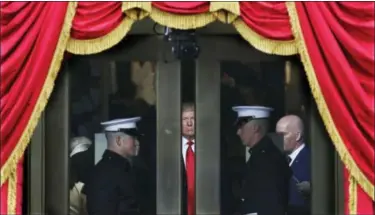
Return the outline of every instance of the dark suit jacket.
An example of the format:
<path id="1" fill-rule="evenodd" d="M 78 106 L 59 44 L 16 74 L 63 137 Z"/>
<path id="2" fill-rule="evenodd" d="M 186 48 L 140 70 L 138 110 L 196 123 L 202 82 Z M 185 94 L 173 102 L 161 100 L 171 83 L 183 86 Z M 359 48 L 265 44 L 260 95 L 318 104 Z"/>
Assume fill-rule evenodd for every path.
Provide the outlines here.
<path id="1" fill-rule="evenodd" d="M 287 210 L 288 196 L 288 186 L 291 175 L 291 171 L 285 157 L 279 149 L 274 144 L 270 138 L 266 136 L 251 149 L 249 150 L 251 155 L 246 165 L 244 175 L 239 214 L 256 213 L 259 215 L 285 215 Z"/>
<path id="2" fill-rule="evenodd" d="M 306 145 L 299 153 L 293 162 L 291 166 L 293 173 L 294 177 L 300 181 L 300 182 L 305 181 L 311 182 L 311 176 L 310 155 L 310 151 L 309 149 Z M 294 178 L 290 180 L 289 189 L 289 194 L 290 192 L 289 201 L 289 205 L 294 206 L 304 207 L 308 209 L 309 211 L 309 198 L 304 197 L 298 190 L 296 185 L 297 183 Z"/>
<path id="3" fill-rule="evenodd" d="M 89 215 L 140 215 L 139 206 L 134 175 L 130 162 L 128 160 L 113 152 L 106 150 L 101 161 L 94 168 L 92 177 L 85 186 L 84 191 L 87 197 L 87 210 Z"/>

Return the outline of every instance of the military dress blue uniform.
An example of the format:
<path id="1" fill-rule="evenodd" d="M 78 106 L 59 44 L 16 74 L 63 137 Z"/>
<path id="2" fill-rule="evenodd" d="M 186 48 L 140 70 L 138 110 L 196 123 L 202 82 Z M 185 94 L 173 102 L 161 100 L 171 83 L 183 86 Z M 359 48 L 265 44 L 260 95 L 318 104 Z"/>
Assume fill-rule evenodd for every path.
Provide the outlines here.
<path id="1" fill-rule="evenodd" d="M 102 158 L 94 168 L 91 177 L 85 186 L 83 191 L 86 195 L 87 199 L 87 210 L 89 215 L 137 215 L 141 214 L 140 209 L 140 192 L 137 191 L 136 173 L 130 160 L 110 150 L 106 150 L 103 155 Z M 105 132 L 123 132 L 131 136 L 137 137 L 140 135 L 136 128 L 136 121 L 140 121 L 140 117 L 135 118 L 109 121 L 111 122 L 102 123 L 105 127 Z"/>
<path id="2" fill-rule="evenodd" d="M 93 173 L 92 178 L 85 186 L 85 191 L 87 198 L 87 210 L 89 215 L 136 215 L 140 214 L 137 193 L 135 189 L 136 185 L 134 176 L 130 162 L 125 158 L 111 151 L 106 150 L 101 161 L 96 166 Z"/>
<path id="3" fill-rule="evenodd" d="M 297 184 L 304 181 L 311 182 L 310 150 L 307 146 L 303 146 L 302 150 L 299 152 L 291 164 L 291 168 L 293 172 L 293 176 L 289 183 L 289 196 L 288 215 L 306 214 L 306 215 L 310 214 L 310 196 L 302 193 L 297 189 Z"/>
<path id="4" fill-rule="evenodd" d="M 275 145 L 270 138 L 266 136 L 255 146 L 249 150 L 250 158 L 246 164 L 246 168 L 244 174 L 244 180 L 242 190 L 242 195 L 240 206 L 240 214 L 256 213 L 259 215 L 285 215 L 287 210 L 288 196 L 288 185 L 291 173 L 285 158 L 280 151 Z"/>
<path id="5" fill-rule="evenodd" d="M 285 215 L 287 210 L 288 200 L 289 182 L 292 172 L 284 155 L 277 147 L 268 136 L 265 136 L 249 150 L 250 155 L 243 173 L 243 180 L 241 197 L 238 208 L 238 213 L 243 215 L 247 214 L 268 215 Z M 269 116 L 270 109 L 265 107 L 251 106 L 242 106 L 240 107 L 235 107 L 232 109 L 238 112 L 238 118 L 237 123 L 245 124 L 251 120 L 268 118 Z M 241 124 L 236 125 L 241 126 Z"/>

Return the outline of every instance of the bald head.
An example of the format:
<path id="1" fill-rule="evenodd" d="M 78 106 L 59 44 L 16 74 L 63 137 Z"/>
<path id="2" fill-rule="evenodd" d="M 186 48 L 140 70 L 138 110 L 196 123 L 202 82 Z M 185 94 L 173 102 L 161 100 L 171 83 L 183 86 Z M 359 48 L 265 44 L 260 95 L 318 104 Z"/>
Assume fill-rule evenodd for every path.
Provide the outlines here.
<path id="1" fill-rule="evenodd" d="M 277 126 L 278 127 L 284 127 L 287 131 L 292 132 L 300 132 L 302 133 L 304 129 L 303 123 L 300 117 L 299 117 L 295 115 L 288 115 L 283 117 L 278 121 Z"/>
<path id="2" fill-rule="evenodd" d="M 284 150 L 287 152 L 291 153 L 303 143 L 303 139 L 304 127 L 301 118 L 295 115 L 288 115 L 283 117 L 277 122 L 276 129 L 277 133 L 283 135 L 284 139 Z"/>

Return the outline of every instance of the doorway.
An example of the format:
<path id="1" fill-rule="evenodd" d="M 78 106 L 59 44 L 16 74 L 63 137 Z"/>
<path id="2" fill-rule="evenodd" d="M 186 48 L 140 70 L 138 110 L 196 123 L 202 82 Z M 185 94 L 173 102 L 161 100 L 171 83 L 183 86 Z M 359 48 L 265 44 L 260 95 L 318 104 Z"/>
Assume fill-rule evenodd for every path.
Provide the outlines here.
<path id="1" fill-rule="evenodd" d="M 222 204 L 228 200 L 219 196 L 228 187 L 223 186 L 224 182 L 236 180 L 235 171 L 229 173 L 221 167 L 235 164 L 246 159 L 245 149 L 241 145 L 231 131 L 231 122 L 230 109 L 232 105 L 255 102 L 269 105 L 275 108 L 270 124 L 273 128 L 278 118 L 289 112 L 286 103 L 288 96 L 285 92 L 285 83 L 287 78 L 285 67 L 287 61 L 295 63 L 296 59 L 263 54 L 251 47 L 237 35 L 216 36 L 212 35 L 204 35 L 197 39 L 202 51 L 198 59 L 194 61 L 178 61 L 171 56 L 168 48 L 162 40 L 156 36 L 131 36 L 114 48 L 98 55 L 75 57 L 66 64 L 64 69 L 60 74 L 55 90 L 45 113 L 43 138 L 45 146 L 44 169 L 45 179 L 44 212 L 56 214 L 68 214 L 69 197 L 68 186 L 69 140 L 75 136 L 88 135 L 95 143 L 95 133 L 100 133 L 100 122 L 116 117 L 125 117 L 113 111 L 117 99 L 108 100 L 110 95 L 122 87 L 131 84 L 125 81 L 131 79 L 129 75 L 133 62 L 139 62 L 143 65 L 148 61 L 155 73 L 155 118 L 149 116 L 148 120 L 155 123 L 155 157 L 150 159 L 149 164 L 155 159 L 155 207 L 158 214 L 179 214 L 182 206 L 180 173 L 181 135 L 181 102 L 187 99 L 196 103 L 196 141 L 200 143 L 197 147 L 196 163 L 196 200 L 197 214 L 225 214 L 233 206 Z M 313 189 L 313 204 L 317 213 L 334 213 L 335 185 L 333 171 L 334 152 L 316 113 L 311 97 L 307 94 L 301 103 L 306 109 L 293 109 L 293 113 L 300 111 L 304 116 L 309 132 L 309 142 L 318 144 L 312 144 L 312 153 L 319 156 L 316 162 L 312 161 L 313 179 L 319 181 Z M 78 95 L 84 85 L 90 85 L 87 92 L 94 94 L 90 88 L 99 88 L 95 98 L 100 107 L 88 113 L 75 112 L 77 108 L 72 108 L 72 98 Z M 231 99 L 233 94 L 223 95 L 232 88 L 231 78 L 235 79 L 239 97 L 245 97 L 238 101 L 222 102 Z M 82 129 L 78 128 L 84 123 L 77 120 L 81 117 L 96 118 Z M 253 95 L 260 89 L 264 89 L 265 85 L 256 86 L 257 83 L 268 83 L 263 95 Z M 75 77 L 87 71 L 89 76 Z M 231 144 L 221 144 L 224 137 Z M 124 89 L 124 93 L 129 93 L 130 89 Z M 254 76 L 240 76 L 246 73 Z M 223 130 L 228 132 L 222 137 Z M 91 157 L 95 163 L 95 154 Z M 229 158 L 223 163 L 223 157 Z M 153 157 L 146 153 L 146 158 Z M 223 114 L 224 109 L 229 114 Z M 56 130 L 55 124 L 60 124 Z M 75 89 L 73 85 L 80 86 Z M 87 68 L 83 69 L 86 63 Z"/>

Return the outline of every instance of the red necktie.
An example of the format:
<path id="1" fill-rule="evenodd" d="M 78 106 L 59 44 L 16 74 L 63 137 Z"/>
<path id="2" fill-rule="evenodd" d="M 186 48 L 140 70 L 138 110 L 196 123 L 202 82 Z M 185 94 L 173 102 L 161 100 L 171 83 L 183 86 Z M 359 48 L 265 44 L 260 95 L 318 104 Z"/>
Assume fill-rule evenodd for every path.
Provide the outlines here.
<path id="1" fill-rule="evenodd" d="M 188 215 L 195 215 L 195 157 L 194 153 L 192 149 L 192 145 L 195 143 L 191 141 L 190 140 L 187 144 L 189 145 L 186 154 L 186 163 L 187 183 L 187 209 Z"/>

